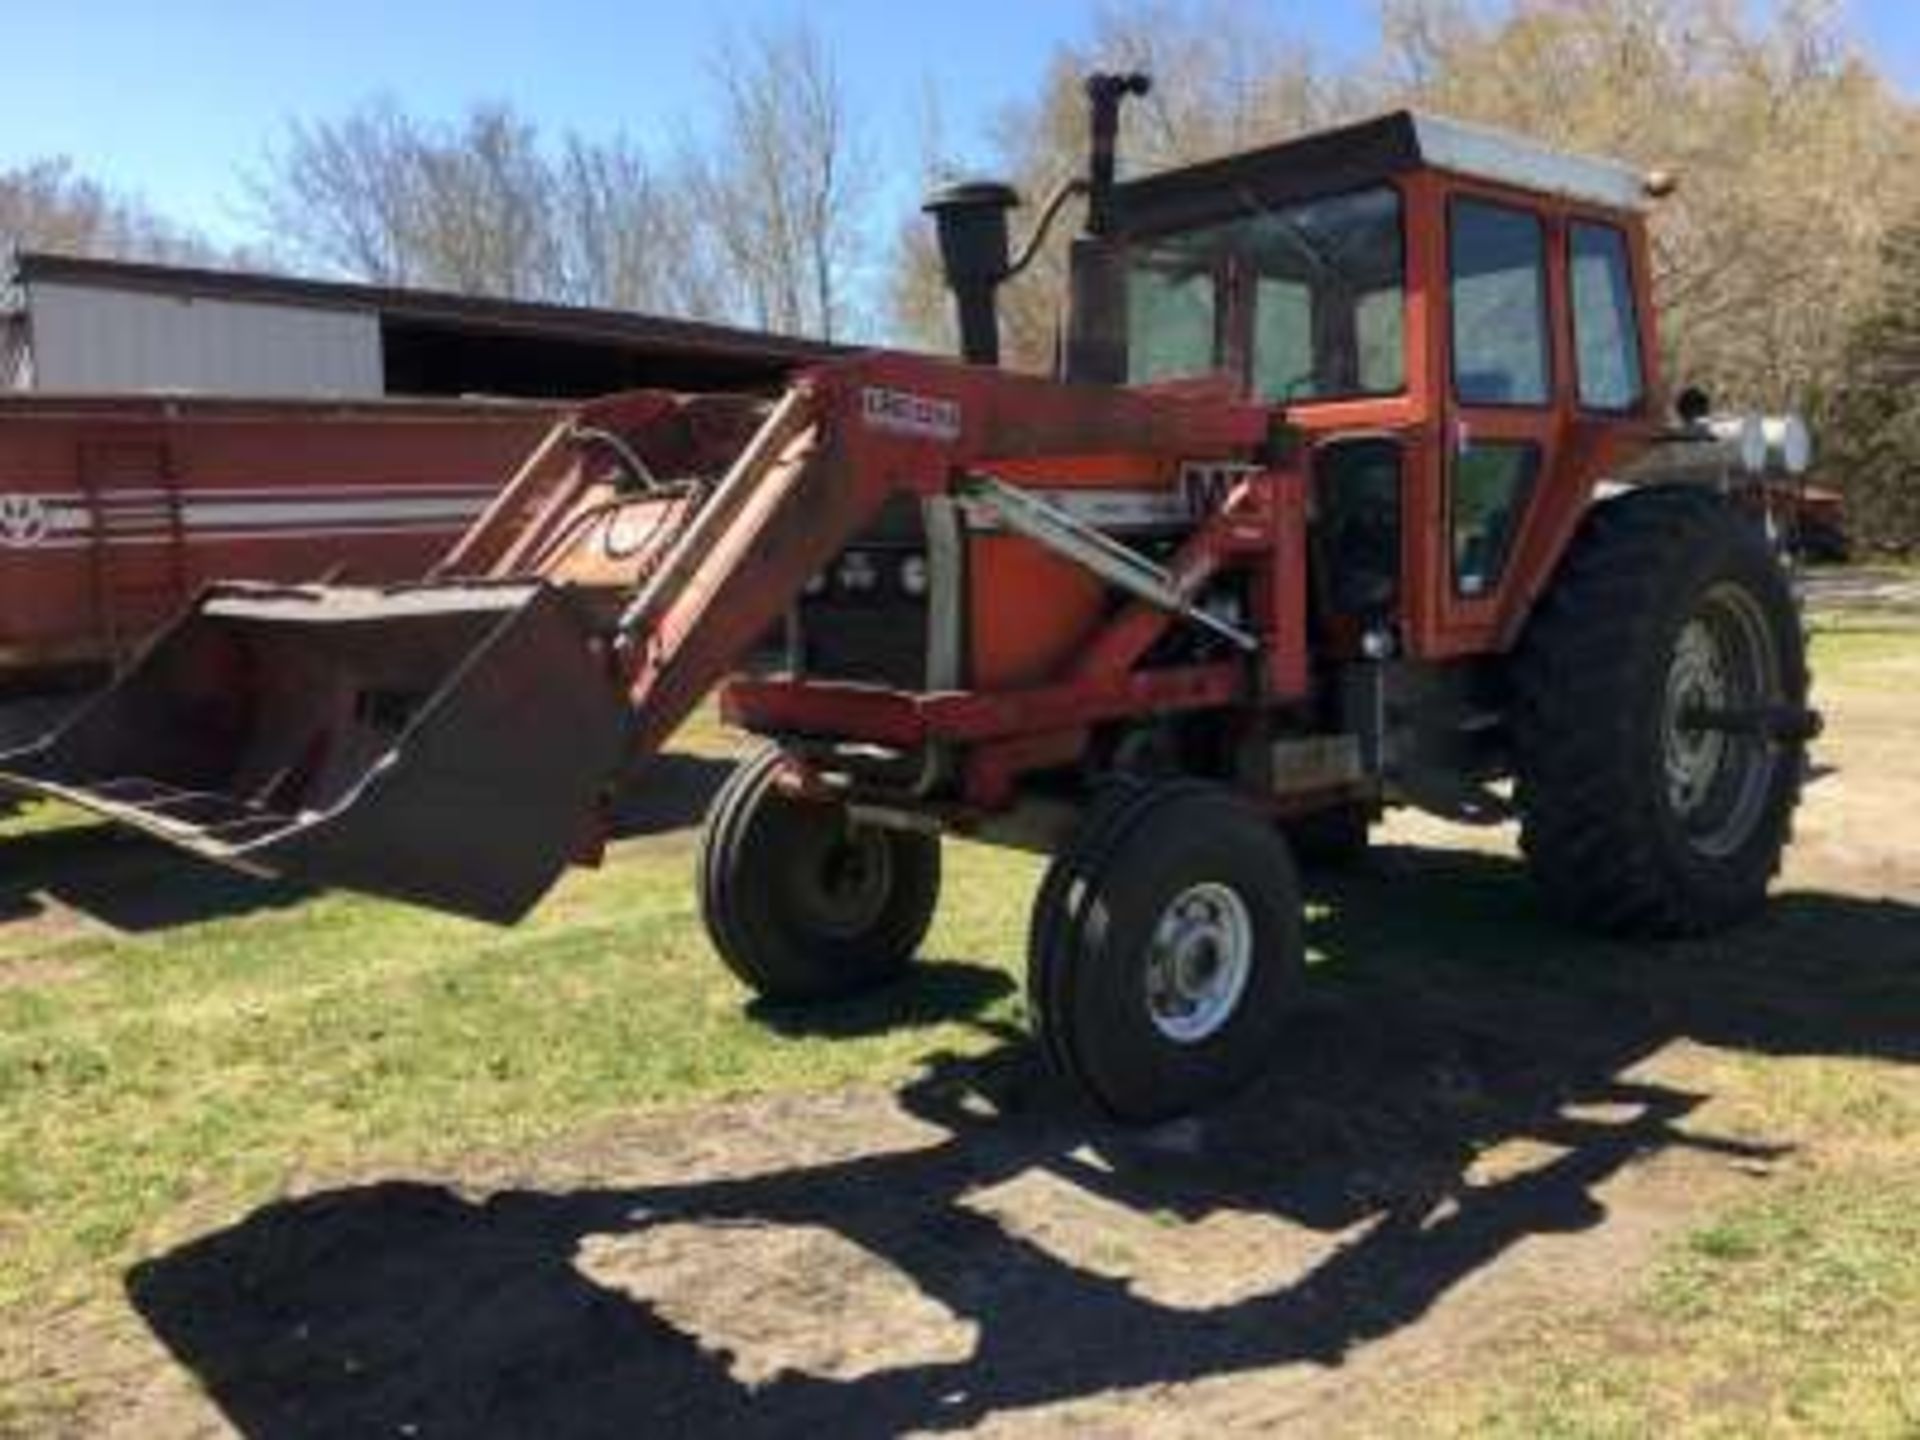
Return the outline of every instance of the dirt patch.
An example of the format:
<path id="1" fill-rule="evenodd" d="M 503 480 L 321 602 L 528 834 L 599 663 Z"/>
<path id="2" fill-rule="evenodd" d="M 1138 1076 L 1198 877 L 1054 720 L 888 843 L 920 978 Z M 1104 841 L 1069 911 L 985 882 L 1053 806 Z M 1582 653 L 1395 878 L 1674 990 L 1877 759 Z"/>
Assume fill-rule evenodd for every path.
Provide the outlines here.
<path id="1" fill-rule="evenodd" d="M 1642 1010 L 1503 991 L 1438 1005 L 1419 996 L 1329 1007 L 1305 1033 L 1284 1077 L 1223 1113 L 1141 1134 L 1088 1125 L 1015 1042 L 981 1060 L 940 1062 L 908 1089 L 778 1097 L 635 1121 L 539 1153 L 464 1166 L 458 1173 L 341 1184 L 288 1199 L 135 1269 L 131 1300 L 173 1359 L 205 1385 L 217 1410 L 196 1409 L 184 1385 L 163 1405 L 156 1374 L 134 1419 L 141 1434 L 192 1433 L 222 1417 L 247 1434 L 891 1433 L 969 1425 L 1015 1434 L 1081 1425 L 1100 1433 L 1186 1433 L 1292 1422 L 1317 1430 L 1362 1414 L 1367 1395 L 1445 1366 L 1546 1306 L 1580 1304 L 1630 1287 L 1657 1246 L 1726 1189 L 1755 1183 L 1736 1166 L 1774 1149 L 1683 1128 L 1700 1098 L 1666 1078 L 1687 1061 Z"/>
<path id="2" fill-rule="evenodd" d="M 1795 841 L 1786 877 L 1787 884 L 1910 898 L 1920 894 L 1920 757 L 1915 756 L 1916 726 L 1913 690 L 1839 690 L 1823 687 L 1817 699 L 1829 712 L 1829 733 L 1814 744 L 1816 771 L 1797 819 Z M 1920 635 L 1916 635 L 1913 680 L 1920 686 Z"/>

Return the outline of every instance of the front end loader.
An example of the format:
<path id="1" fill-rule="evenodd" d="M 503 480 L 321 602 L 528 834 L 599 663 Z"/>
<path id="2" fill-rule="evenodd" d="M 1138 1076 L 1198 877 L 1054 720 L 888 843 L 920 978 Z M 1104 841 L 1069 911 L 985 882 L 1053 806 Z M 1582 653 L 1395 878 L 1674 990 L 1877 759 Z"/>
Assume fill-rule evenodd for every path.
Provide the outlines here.
<path id="1" fill-rule="evenodd" d="M 1050 854 L 1031 929 L 1029 983 L 1044 1049 L 1098 1106 L 1129 1120 L 1174 1114 L 1244 1083 L 1272 1060 L 1304 970 L 1297 863 L 1353 856 L 1384 806 L 1409 804 L 1472 824 L 1518 819 L 1524 852 L 1552 901 L 1575 919 L 1619 933 L 1687 934 L 1735 923 L 1761 904 L 1780 857 L 1813 729 L 1800 629 L 1784 573 L 1707 424 L 1659 419 L 1640 176 L 1623 167 L 1408 113 L 1122 184 L 1112 159 L 1120 107 L 1143 77 L 1094 78 L 1090 170 L 1047 209 L 1084 199 L 1060 378 L 999 369 L 993 289 L 1010 275 L 1006 186 L 958 186 L 932 201 L 964 337 L 962 362 L 875 351 L 807 370 L 777 399 L 635 392 L 563 419 L 431 577 L 404 587 L 215 585 L 122 680 L 60 732 L 0 759 L 6 784 L 73 802 L 219 861 L 511 922 L 602 843 L 612 800 L 716 687 L 724 718 L 766 740 L 714 799 L 699 856 L 699 903 L 717 952 L 754 990 L 807 1002 L 887 981 L 912 961 L 938 901 L 941 836 L 964 835 Z"/>

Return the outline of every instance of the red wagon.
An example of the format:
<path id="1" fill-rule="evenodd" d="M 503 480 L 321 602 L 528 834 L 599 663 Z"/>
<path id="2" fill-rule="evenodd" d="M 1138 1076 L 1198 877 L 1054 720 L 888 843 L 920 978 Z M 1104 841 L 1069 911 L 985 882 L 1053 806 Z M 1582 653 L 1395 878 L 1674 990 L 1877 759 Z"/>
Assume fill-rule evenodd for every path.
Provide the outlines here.
<path id="1" fill-rule="evenodd" d="M 61 688 L 118 664 L 210 581 L 236 574 L 299 582 L 327 578 L 387 581 L 418 577 L 464 531 L 560 416 L 559 406 L 521 402 L 244 400 L 189 397 L 0 395 L 0 695 L 15 698 Z"/>

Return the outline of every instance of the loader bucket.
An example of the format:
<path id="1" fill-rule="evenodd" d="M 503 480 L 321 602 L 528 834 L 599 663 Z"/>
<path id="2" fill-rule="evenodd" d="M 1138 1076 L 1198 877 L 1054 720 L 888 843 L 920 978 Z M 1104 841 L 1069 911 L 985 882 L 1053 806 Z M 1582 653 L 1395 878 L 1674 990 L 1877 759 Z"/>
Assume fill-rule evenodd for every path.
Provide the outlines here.
<path id="1" fill-rule="evenodd" d="M 0 783 L 71 802 L 210 858 L 256 872 L 381 894 L 505 923 L 529 910 L 590 835 L 595 803 L 620 762 L 623 718 L 621 702 L 570 594 L 543 581 L 437 583 L 391 588 L 214 586 L 157 641 L 128 673 L 62 728 L 32 746 L 0 756 Z"/>

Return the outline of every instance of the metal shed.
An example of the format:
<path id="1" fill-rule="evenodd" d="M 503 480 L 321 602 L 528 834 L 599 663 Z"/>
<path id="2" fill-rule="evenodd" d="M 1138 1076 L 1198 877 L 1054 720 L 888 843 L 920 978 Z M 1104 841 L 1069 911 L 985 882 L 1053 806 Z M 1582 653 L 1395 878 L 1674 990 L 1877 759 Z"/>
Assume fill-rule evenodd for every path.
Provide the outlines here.
<path id="1" fill-rule="evenodd" d="M 0 385 L 13 389 L 91 393 L 161 390 L 267 396 L 357 398 L 481 394 L 558 398 L 591 395 L 632 387 L 707 388 L 774 387 L 792 369 L 841 351 L 811 340 L 641 314 L 269 275 L 25 252 L 16 255 L 0 344 Z"/>

